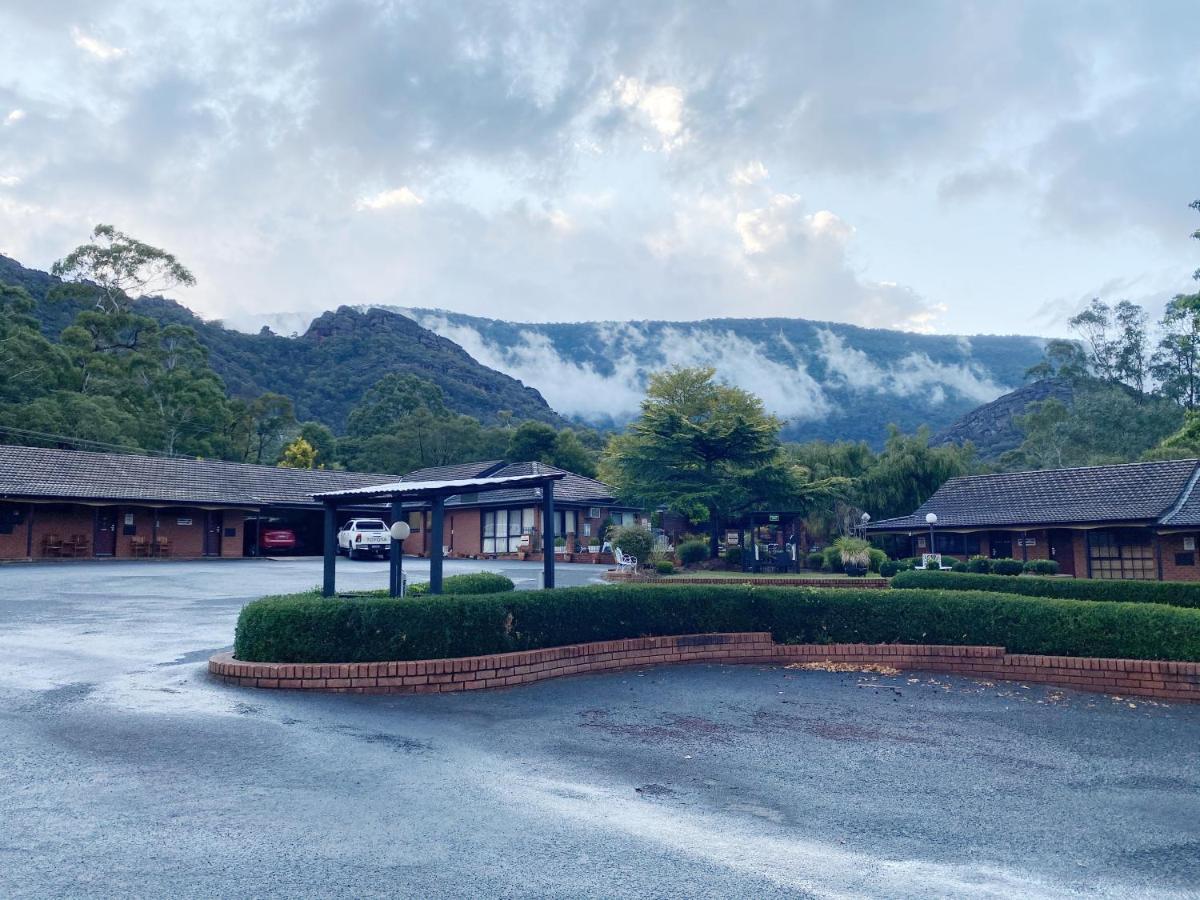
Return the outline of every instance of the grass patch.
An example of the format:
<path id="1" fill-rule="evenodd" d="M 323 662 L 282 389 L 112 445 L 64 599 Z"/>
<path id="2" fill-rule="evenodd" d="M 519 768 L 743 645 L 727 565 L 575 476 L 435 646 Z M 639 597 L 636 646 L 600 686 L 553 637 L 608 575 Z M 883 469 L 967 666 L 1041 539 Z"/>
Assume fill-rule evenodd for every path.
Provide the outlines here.
<path id="1" fill-rule="evenodd" d="M 483 595 L 339 600 L 312 594 L 267 598 L 246 605 L 239 618 L 235 639 L 235 657 L 247 661 L 300 662 L 359 662 L 467 656 L 633 637 L 716 632 L 768 631 L 783 643 L 903 643 L 1000 645 L 1019 653 L 1200 661 L 1200 610 L 1143 603 L 1092 603 L 969 591 L 777 587 L 672 583 L 601 586 Z"/>

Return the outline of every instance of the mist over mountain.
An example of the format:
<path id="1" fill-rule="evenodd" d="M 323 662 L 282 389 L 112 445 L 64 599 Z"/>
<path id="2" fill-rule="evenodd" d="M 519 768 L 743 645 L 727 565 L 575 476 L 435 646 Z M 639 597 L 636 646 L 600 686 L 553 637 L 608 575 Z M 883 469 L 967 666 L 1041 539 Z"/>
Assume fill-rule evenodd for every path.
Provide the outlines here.
<path id="1" fill-rule="evenodd" d="M 1024 371 L 1041 358 L 1044 341 L 1036 337 L 983 335 L 970 337 L 921 334 L 791 318 L 531 324 L 483 318 L 441 310 L 415 308 L 399 310 L 428 329 L 454 341 L 479 362 L 536 388 L 559 414 L 595 425 L 621 425 L 636 415 L 648 373 L 673 365 L 710 365 L 720 377 L 761 397 L 769 410 L 787 422 L 786 436 L 795 439 L 863 439 L 879 446 L 890 422 L 910 431 L 924 424 L 936 431 L 956 421 L 961 415 L 1022 385 Z"/>

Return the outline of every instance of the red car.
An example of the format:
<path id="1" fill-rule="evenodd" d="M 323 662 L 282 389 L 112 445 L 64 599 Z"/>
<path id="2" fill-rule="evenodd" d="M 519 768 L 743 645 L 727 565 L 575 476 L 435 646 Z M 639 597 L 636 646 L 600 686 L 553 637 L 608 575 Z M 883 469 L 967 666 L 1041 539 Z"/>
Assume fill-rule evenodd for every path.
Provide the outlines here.
<path id="1" fill-rule="evenodd" d="M 268 528 L 262 532 L 260 540 L 260 552 L 265 553 L 296 550 L 297 539 L 294 531 L 284 528 Z"/>

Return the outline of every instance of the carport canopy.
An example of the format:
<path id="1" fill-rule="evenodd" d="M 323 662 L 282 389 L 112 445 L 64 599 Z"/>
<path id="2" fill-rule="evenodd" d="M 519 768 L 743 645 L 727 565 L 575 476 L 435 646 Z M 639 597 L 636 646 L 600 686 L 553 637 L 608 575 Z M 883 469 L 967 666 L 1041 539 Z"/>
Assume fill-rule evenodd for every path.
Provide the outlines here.
<path id="1" fill-rule="evenodd" d="M 554 482 L 566 476 L 564 471 L 511 476 L 487 477 L 437 481 L 404 481 L 312 495 L 324 508 L 324 547 L 323 596 L 334 596 L 337 537 L 337 513 L 340 506 L 360 507 L 386 503 L 390 505 L 393 523 L 402 517 L 404 503 L 430 503 L 431 509 L 430 594 L 441 594 L 443 578 L 443 535 L 444 505 L 447 498 L 467 492 L 476 493 L 532 487 L 541 488 L 542 505 L 544 584 L 546 588 L 554 588 Z M 401 542 L 392 539 L 390 555 L 391 575 L 389 584 L 398 585 L 402 550 Z"/>

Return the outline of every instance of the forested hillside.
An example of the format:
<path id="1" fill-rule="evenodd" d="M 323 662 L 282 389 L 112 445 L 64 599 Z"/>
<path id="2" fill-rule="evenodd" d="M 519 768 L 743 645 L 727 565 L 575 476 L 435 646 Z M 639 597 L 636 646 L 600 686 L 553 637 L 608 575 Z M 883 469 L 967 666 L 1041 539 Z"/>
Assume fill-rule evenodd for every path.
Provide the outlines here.
<path id="1" fill-rule="evenodd" d="M 438 384 L 448 409 L 492 424 L 506 418 L 562 423 L 538 392 L 507 376 L 479 364 L 455 343 L 424 328 L 408 318 L 381 311 L 361 311 L 345 307 L 320 315 L 303 335 L 295 339 L 266 332 L 250 335 L 224 328 L 220 323 L 205 322 L 177 302 L 160 298 L 136 299 L 131 309 L 164 325 L 173 324 L 192 328 L 208 353 L 208 361 L 233 396 L 248 399 L 270 391 L 292 398 L 299 419 L 315 419 L 340 432 L 352 407 L 367 390 L 389 372 L 417 375 Z M 90 304 L 85 300 L 47 299 L 58 280 L 0 255 L 0 282 L 24 286 L 36 303 L 33 313 L 45 337 L 56 341 L 78 312 Z"/>

